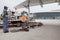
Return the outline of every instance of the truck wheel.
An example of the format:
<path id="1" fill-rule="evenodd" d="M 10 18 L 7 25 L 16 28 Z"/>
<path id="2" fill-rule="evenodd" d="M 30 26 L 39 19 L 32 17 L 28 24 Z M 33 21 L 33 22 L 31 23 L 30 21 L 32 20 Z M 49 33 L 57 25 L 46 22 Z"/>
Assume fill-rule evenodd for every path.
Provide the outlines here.
<path id="1" fill-rule="evenodd" d="M 27 28 L 23 29 L 27 32 L 30 30 Z"/>
<path id="2" fill-rule="evenodd" d="M 17 26 L 20 26 L 20 23 L 17 23 Z"/>

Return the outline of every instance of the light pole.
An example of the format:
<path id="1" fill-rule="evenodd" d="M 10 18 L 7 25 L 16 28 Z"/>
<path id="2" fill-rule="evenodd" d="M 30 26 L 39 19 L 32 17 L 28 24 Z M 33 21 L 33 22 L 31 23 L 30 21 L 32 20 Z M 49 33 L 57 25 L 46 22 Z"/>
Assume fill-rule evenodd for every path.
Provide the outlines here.
<path id="1" fill-rule="evenodd" d="M 41 0 L 39 0 L 39 2 L 41 6 L 42 8 L 43 6 L 43 1 Z"/>
<path id="2" fill-rule="evenodd" d="M 27 0 L 27 5 L 23 5 L 24 7 L 28 9 L 28 15 L 30 12 L 30 0 Z"/>
<path id="3" fill-rule="evenodd" d="M 30 12 L 30 0 L 28 0 L 28 6 L 27 4 L 28 11 L 28 15 Z"/>

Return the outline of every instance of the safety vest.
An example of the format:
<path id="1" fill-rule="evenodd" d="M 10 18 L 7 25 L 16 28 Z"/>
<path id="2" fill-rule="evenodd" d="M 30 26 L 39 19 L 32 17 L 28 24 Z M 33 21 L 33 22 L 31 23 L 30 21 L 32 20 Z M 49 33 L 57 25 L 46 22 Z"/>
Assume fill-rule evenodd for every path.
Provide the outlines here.
<path id="1" fill-rule="evenodd" d="M 3 16 L 8 17 L 8 13 L 3 14 L 5 13 L 3 11 L 1 15 L 3 17 L 5 17 Z"/>
<path id="2" fill-rule="evenodd" d="M 24 16 L 22 16 L 18 19 L 20 19 L 20 21 L 26 21 L 28 19 Z"/>
<path id="3" fill-rule="evenodd" d="M 1 15 L 3 18 L 4 14 L 3 11 Z"/>

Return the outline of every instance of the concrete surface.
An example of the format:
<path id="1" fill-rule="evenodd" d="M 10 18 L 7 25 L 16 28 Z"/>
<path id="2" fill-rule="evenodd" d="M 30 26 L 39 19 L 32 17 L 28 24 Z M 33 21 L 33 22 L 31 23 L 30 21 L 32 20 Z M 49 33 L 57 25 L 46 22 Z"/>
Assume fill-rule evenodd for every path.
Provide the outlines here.
<path id="1" fill-rule="evenodd" d="M 36 27 L 33 29 L 31 28 L 29 32 L 15 32 L 3 33 L 1 28 L 0 30 L 0 40 L 60 40 L 60 25 L 44 25 L 40 27 Z M 14 28 L 9 28 L 9 31 L 17 29 L 21 29 L 18 27 Z"/>
<path id="2" fill-rule="evenodd" d="M 60 19 L 36 19 L 35 22 L 40 22 L 44 24 L 45 25 L 49 24 L 50 25 L 60 25 Z"/>

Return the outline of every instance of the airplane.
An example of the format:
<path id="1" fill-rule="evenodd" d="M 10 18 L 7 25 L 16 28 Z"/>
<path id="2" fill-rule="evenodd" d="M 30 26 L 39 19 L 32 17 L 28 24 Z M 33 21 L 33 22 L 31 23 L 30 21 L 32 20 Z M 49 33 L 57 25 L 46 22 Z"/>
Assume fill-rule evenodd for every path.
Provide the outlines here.
<path id="1" fill-rule="evenodd" d="M 47 4 L 59 2 L 58 3 L 60 6 L 60 0 L 27 0 L 23 2 L 22 3 L 15 6 L 14 8 L 18 9 L 21 8 L 28 8 L 29 10 L 29 7 L 34 6 L 41 5 L 42 8 L 44 4 Z"/>

